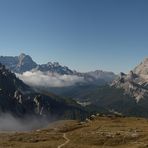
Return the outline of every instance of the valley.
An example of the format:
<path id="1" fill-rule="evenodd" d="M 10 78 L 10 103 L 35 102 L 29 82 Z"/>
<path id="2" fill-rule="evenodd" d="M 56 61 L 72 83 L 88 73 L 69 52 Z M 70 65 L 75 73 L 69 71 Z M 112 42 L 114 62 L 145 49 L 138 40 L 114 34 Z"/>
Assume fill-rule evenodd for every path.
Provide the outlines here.
<path id="1" fill-rule="evenodd" d="M 0 108 L 1 112 L 0 121 L 0 147 L 5 148 L 67 148 L 126 148 L 148 148 L 148 107 L 147 109 L 148 101 L 147 76 L 148 60 L 146 59 L 132 71 L 127 74 L 122 73 L 117 77 L 113 73 L 100 71 L 90 72 L 84 74 L 73 71 L 56 63 L 51 63 L 40 65 L 35 64 L 30 57 L 22 53 L 19 57 L 15 57 L 19 61 L 20 65 L 16 64 L 19 74 L 14 72 L 7 61 L 14 60 L 14 57 L 1 57 L 7 64 L 5 65 L 0 64 Z M 25 71 L 24 64 L 27 69 L 34 66 L 29 67 L 31 61 L 37 67 L 26 72 L 31 83 L 28 84 L 24 79 L 20 80 L 21 76 L 25 77 L 21 72 Z M 37 85 L 35 86 L 32 80 L 31 79 L 33 78 Z M 38 72 L 38 68 L 43 71 Z M 37 80 L 41 78 L 42 82 Z M 43 82 L 47 80 L 47 84 Z"/>
<path id="2" fill-rule="evenodd" d="M 148 148 L 148 16 L 148 0 L 0 0 L 0 102 L 0 148 Z"/>

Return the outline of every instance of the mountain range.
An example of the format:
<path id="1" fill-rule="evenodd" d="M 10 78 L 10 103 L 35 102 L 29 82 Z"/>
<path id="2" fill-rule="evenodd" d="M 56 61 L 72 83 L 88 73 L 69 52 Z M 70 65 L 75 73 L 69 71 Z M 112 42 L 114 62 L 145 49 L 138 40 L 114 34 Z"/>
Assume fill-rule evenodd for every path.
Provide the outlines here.
<path id="1" fill-rule="evenodd" d="M 82 107 L 74 101 L 72 100 L 68 100 L 65 98 L 63 98 L 53 94 L 38 93 L 36 92 L 31 88 L 16 77 L 15 74 L 10 71 L 10 70 L 6 69 L 4 65 L 0 64 L 0 114 L 9 113 L 16 117 L 22 118 L 28 116 L 34 116 L 39 118 L 43 118 L 43 117 L 51 120 L 52 118 L 55 119 L 82 119 L 88 115 L 88 112 Z"/>
<path id="2" fill-rule="evenodd" d="M 44 74 L 49 73 L 55 73 L 61 75 L 74 75 L 82 77 L 84 77 L 86 83 L 87 82 L 95 82 L 100 80 L 104 82 L 104 83 L 112 81 L 116 76 L 113 72 L 107 72 L 100 70 L 98 70 L 90 72 L 83 73 L 72 70 L 65 66 L 61 66 L 58 62 L 49 62 L 46 64 L 38 64 L 34 61 L 32 59 L 30 56 L 23 53 L 18 56 L 13 57 L 11 56 L 0 56 L 0 63 L 1 63 L 7 67 L 5 68 L 7 68 L 13 72 L 13 73 L 17 73 L 22 74 L 25 72 L 30 71 L 34 72 L 39 71 L 43 72 Z"/>
<path id="3" fill-rule="evenodd" d="M 146 58 L 137 66 L 127 74 L 121 72 L 119 76 L 113 82 L 108 85 L 102 86 L 95 88 L 87 93 L 80 93 L 72 97 L 75 98 L 82 103 L 88 102 L 92 104 L 94 104 L 99 107 L 101 106 L 109 111 L 119 113 L 128 116 L 135 116 L 148 117 L 148 107 L 147 109 L 148 103 L 148 58 Z"/>
<path id="4" fill-rule="evenodd" d="M 17 57 L 0 57 L 0 62 L 6 66 L 1 65 L 1 71 L 0 78 L 2 78 L 1 83 L 1 99 L 5 98 L 5 101 L 1 101 L 1 110 L 3 111 L 11 109 L 11 111 L 18 115 L 26 113 L 32 113 L 38 115 L 45 115 L 47 116 L 53 114 L 56 116 L 59 116 L 71 118 L 81 118 L 85 117 L 89 114 L 94 112 L 111 113 L 117 113 L 122 114 L 128 116 L 135 116 L 148 117 L 148 58 L 145 59 L 137 66 L 127 74 L 121 72 L 119 76 L 118 76 L 111 72 L 106 72 L 99 70 L 83 73 L 72 70 L 65 66 L 61 66 L 58 62 L 43 64 L 39 65 L 40 64 L 35 63 L 29 55 L 22 54 Z M 13 111 L 11 104 L 14 106 Z M 17 77 L 13 74 L 16 73 Z M 7 76 L 4 78 L 5 74 Z M 20 78 L 21 80 L 17 79 Z"/>

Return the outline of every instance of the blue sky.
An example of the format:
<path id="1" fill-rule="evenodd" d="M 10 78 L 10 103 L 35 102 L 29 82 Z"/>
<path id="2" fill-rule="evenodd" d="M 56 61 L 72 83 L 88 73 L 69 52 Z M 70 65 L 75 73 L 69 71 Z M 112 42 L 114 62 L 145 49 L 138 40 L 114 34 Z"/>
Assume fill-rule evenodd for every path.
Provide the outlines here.
<path id="1" fill-rule="evenodd" d="M 0 0 L 0 55 L 18 55 L 22 52 L 29 54 L 33 57 L 33 59 L 39 63 L 45 63 L 49 61 L 57 61 L 62 64 L 68 66 L 72 69 L 75 69 L 79 71 L 86 71 L 98 69 L 119 73 L 120 71 L 127 72 L 140 62 L 144 59 L 143 58 L 148 56 L 148 0 Z"/>

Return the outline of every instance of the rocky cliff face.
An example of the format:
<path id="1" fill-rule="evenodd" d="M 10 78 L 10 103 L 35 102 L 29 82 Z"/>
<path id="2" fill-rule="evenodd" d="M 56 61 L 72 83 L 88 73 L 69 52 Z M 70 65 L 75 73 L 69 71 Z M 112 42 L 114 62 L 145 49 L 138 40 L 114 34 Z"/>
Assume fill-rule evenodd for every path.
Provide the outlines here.
<path id="1" fill-rule="evenodd" d="M 37 66 L 37 65 L 32 59 L 29 55 L 26 55 L 22 53 L 23 54 L 18 55 L 20 56 L 13 57 L 9 56 L 4 56 L 6 57 L 2 56 L 0 58 L 0 63 L 2 63 L 4 65 L 10 70 L 15 73 L 22 73 L 26 71 L 29 71 Z"/>
<path id="2" fill-rule="evenodd" d="M 148 76 L 148 58 L 145 58 L 138 66 L 134 68 L 133 72 L 139 75 L 143 75 Z"/>
<path id="3" fill-rule="evenodd" d="M 132 72 L 131 70 L 129 74 L 127 74 L 121 73 L 119 78 L 112 83 L 112 86 L 114 86 L 118 88 L 122 88 L 124 89 L 126 94 L 128 94 L 134 98 L 136 99 L 137 103 L 142 99 L 148 98 L 148 58 L 146 58 L 142 63 L 135 68 L 134 69 Z"/>
<path id="4" fill-rule="evenodd" d="M 17 116 L 23 116 L 25 113 L 26 112 L 24 107 L 23 104 L 27 101 L 28 97 L 24 97 L 27 95 L 31 93 L 32 91 L 32 89 L 21 81 L 22 80 L 17 79 L 15 75 L 5 68 L 6 67 L 0 64 L 0 111 L 3 112 L 11 112 L 11 113 L 16 115 Z M 29 108 L 28 111 L 29 113 Z"/>

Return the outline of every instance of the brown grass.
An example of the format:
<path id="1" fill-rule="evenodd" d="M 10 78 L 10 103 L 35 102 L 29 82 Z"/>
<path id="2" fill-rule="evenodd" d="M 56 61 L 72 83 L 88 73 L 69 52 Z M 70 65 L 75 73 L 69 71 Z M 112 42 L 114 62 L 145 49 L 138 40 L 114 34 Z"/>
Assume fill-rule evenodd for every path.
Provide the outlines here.
<path id="1" fill-rule="evenodd" d="M 77 121 L 64 121 L 56 122 L 48 127 L 49 128 L 37 131 L 36 131 L 20 133 L 1 133 L 0 136 L 0 148 L 53 148 L 57 148 L 57 146 L 65 142 L 65 140 L 63 137 L 63 133 L 66 133 L 67 137 L 71 140 L 70 141 L 64 148 L 148 148 L 148 121 L 147 119 L 137 118 L 125 118 L 119 117 L 115 118 L 101 117 L 97 117 L 96 119 L 88 123 L 81 123 Z"/>

